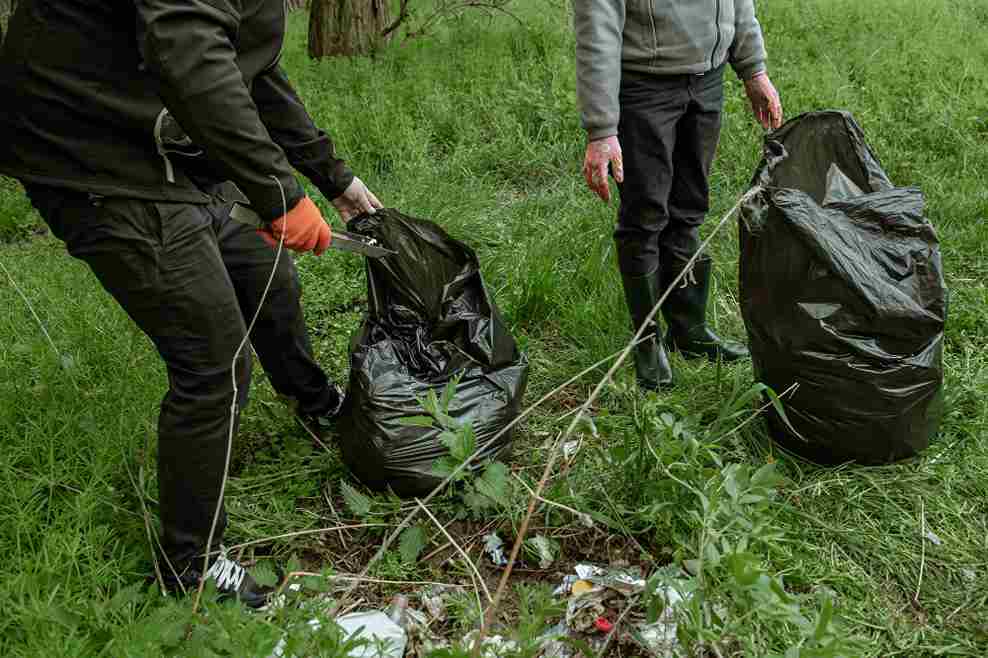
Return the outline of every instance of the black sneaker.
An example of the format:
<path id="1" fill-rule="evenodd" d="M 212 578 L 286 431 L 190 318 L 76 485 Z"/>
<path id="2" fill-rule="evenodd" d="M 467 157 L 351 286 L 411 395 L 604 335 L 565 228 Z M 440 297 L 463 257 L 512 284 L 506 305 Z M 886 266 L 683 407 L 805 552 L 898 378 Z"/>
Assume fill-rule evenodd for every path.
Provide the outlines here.
<path id="1" fill-rule="evenodd" d="M 212 581 L 218 593 L 219 602 L 237 598 L 246 606 L 253 609 L 263 609 L 274 590 L 257 584 L 245 567 L 227 557 L 224 547 L 220 547 L 220 554 L 216 556 L 207 570 L 205 577 L 207 581 Z M 201 577 L 202 560 L 197 558 L 191 561 L 189 565 L 177 575 L 173 573 L 162 573 L 165 587 L 173 593 L 191 593 L 198 589 Z"/>
<path id="2" fill-rule="evenodd" d="M 330 402 L 327 410 L 317 414 L 299 414 L 299 418 L 303 425 L 321 441 L 327 439 L 335 422 L 341 414 L 345 400 L 345 393 L 342 387 L 335 383 L 330 384 L 331 389 Z"/>

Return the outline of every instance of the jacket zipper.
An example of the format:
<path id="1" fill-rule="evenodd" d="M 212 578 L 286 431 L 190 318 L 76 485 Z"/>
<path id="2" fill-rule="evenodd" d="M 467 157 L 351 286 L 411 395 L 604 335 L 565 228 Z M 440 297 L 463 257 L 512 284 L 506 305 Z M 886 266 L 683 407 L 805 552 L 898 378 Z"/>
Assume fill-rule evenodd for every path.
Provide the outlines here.
<path id="1" fill-rule="evenodd" d="M 720 28 L 721 4 L 721 0 L 716 0 L 715 24 L 716 38 L 713 50 L 710 57 L 710 69 L 714 69 L 714 62 L 715 56 L 720 44 L 721 38 Z"/>

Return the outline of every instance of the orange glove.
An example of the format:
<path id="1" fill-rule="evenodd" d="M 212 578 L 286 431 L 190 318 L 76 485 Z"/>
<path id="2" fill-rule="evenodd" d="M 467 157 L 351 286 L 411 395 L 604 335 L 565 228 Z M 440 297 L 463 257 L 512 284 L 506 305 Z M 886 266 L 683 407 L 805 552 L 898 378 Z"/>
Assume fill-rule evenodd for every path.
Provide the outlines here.
<path id="1" fill-rule="evenodd" d="M 258 229 L 258 234 L 271 246 L 277 248 L 282 235 L 284 236 L 284 246 L 298 252 L 313 251 L 318 257 L 329 247 L 332 237 L 331 230 L 317 206 L 306 196 L 286 215 L 277 219 L 271 223 L 269 228 Z"/>

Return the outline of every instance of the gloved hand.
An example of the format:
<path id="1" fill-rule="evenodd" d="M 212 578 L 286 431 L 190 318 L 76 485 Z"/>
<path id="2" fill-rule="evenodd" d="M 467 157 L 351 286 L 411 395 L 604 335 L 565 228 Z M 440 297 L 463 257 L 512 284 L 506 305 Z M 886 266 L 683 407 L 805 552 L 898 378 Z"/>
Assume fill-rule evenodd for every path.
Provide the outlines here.
<path id="1" fill-rule="evenodd" d="M 344 222 L 348 222 L 352 218 L 363 213 L 375 214 L 375 210 L 383 207 L 377 198 L 357 176 L 352 181 L 343 194 L 331 201 Z"/>
<path id="2" fill-rule="evenodd" d="M 783 111 L 779 95 L 766 72 L 762 71 L 744 83 L 745 90 L 751 104 L 754 115 L 764 129 L 776 129 L 782 125 L 783 117 Z"/>
<path id="3" fill-rule="evenodd" d="M 623 183 L 623 163 L 621 146 L 616 135 L 589 142 L 587 146 L 583 168 L 583 174 L 589 188 L 607 203 L 610 199 L 610 190 L 608 182 L 608 164 L 612 165 L 613 174 L 615 179 L 618 183 Z"/>
<path id="4" fill-rule="evenodd" d="M 306 196 L 291 210 L 284 216 L 277 219 L 271 223 L 269 228 L 261 229 L 257 231 L 266 242 L 276 249 L 283 234 L 284 246 L 298 252 L 313 251 L 318 257 L 329 247 L 332 237 L 331 230 L 317 206 Z"/>

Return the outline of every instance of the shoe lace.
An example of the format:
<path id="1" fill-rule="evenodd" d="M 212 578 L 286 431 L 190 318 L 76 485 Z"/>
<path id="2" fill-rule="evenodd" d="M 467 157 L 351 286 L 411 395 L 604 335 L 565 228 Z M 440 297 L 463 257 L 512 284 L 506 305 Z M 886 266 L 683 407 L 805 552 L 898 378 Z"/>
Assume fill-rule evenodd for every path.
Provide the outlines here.
<path id="1" fill-rule="evenodd" d="M 222 591 L 238 591 L 246 576 L 246 570 L 236 562 L 226 557 L 225 549 L 221 548 L 221 552 L 206 574 L 206 578 L 214 578 L 218 589 Z"/>

